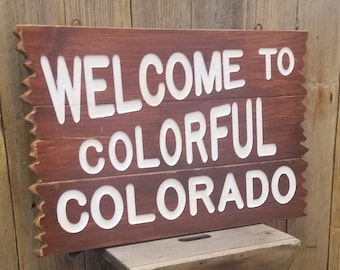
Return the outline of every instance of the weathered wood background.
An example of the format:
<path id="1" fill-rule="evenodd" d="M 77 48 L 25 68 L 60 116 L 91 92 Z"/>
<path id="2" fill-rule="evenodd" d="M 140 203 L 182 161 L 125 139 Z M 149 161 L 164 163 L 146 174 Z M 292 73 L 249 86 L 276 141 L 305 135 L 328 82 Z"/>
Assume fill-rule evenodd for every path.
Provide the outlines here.
<path id="1" fill-rule="evenodd" d="M 292 220 L 273 222 L 273 225 L 299 238 L 302 242 L 302 247 L 291 268 L 295 270 L 314 269 L 340 269 L 340 120 L 338 116 L 339 100 L 340 55 L 340 5 L 338 0 L 210 0 L 103 0 L 99 1 L 61 0 L 0 0 L 0 94 L 1 99 L 0 166 L 0 243 L 2 247 L 0 254 L 0 269 L 7 269 L 62 270 L 73 269 L 100 269 L 92 251 L 82 252 L 77 254 L 37 258 L 32 250 L 40 244 L 34 238 L 36 231 L 32 222 L 36 214 L 35 206 L 36 199 L 27 188 L 37 180 L 35 175 L 26 168 L 31 162 L 29 155 L 29 145 L 33 139 L 29 132 L 30 126 L 23 118 L 31 109 L 18 98 L 25 90 L 19 82 L 30 73 L 22 65 L 24 58 L 14 50 L 17 40 L 12 32 L 16 24 L 49 24 L 121 27 L 188 28 L 206 28 L 247 29 L 262 28 L 266 30 L 287 30 L 300 29 L 309 31 L 305 69 L 307 96 L 305 103 L 307 109 L 304 126 L 307 139 L 306 143 L 310 150 L 305 157 L 309 164 L 306 174 L 308 191 L 306 217 Z"/>

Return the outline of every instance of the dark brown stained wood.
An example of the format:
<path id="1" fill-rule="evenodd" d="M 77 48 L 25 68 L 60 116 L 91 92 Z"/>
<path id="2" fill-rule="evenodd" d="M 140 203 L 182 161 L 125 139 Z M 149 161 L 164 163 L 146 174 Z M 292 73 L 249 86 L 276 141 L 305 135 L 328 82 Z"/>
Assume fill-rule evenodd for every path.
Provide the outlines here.
<path id="1" fill-rule="evenodd" d="M 307 36 L 307 32 L 288 31 L 284 32 L 246 31 L 219 31 L 215 30 L 209 31 L 187 30 L 145 30 L 68 27 L 28 26 L 17 26 L 16 31 L 22 38 L 24 42 L 19 45 L 29 59 L 28 66 L 36 72 L 28 81 L 30 89 L 37 89 L 24 98 L 35 105 L 51 105 L 51 101 L 48 95 L 47 87 L 40 65 L 40 55 L 46 55 L 50 61 L 51 65 L 56 65 L 56 59 L 58 55 L 65 56 L 72 77 L 74 55 L 82 58 L 86 55 L 106 55 L 110 58 L 114 55 L 119 55 L 121 60 L 124 97 L 126 100 L 141 99 L 138 81 L 138 73 L 140 61 L 145 54 L 152 53 L 158 55 L 165 66 L 170 55 L 176 52 L 184 53 L 192 63 L 192 56 L 195 51 L 202 51 L 209 67 L 212 52 L 234 49 L 244 49 L 244 57 L 231 60 L 241 66 L 240 71 L 231 75 L 231 80 L 246 79 L 246 85 L 241 89 L 236 89 L 218 92 L 214 91 L 209 95 L 203 93 L 198 99 L 194 94 L 194 89 L 186 100 L 245 97 L 292 95 L 305 95 L 305 90 L 302 86 L 304 79 L 300 72 L 304 65 L 302 57 L 306 49 L 305 44 Z M 258 54 L 258 49 L 264 47 L 276 48 L 280 49 L 286 47 L 288 43 L 296 58 L 294 71 L 287 77 L 281 76 L 273 63 L 272 80 L 266 82 L 265 75 L 265 66 L 264 56 Z M 98 78 L 105 79 L 108 89 L 95 98 L 98 104 L 114 99 L 114 94 L 112 72 L 112 64 L 107 69 L 103 68 L 95 73 Z M 158 75 L 149 71 L 153 75 L 150 84 L 150 89 L 157 89 L 158 83 L 164 81 L 164 75 Z M 82 94 L 81 103 L 86 105 L 86 99 L 83 79 L 82 84 Z M 176 68 L 174 77 L 179 76 L 183 72 L 181 68 Z M 166 90 L 165 100 L 175 101 Z M 180 79 L 177 87 L 181 88 Z M 27 41 L 24 36 L 30 37 Z M 63 47 L 59 44 L 68 44 Z M 86 35 L 86 40 L 82 39 Z"/>
<path id="2" fill-rule="evenodd" d="M 31 166 L 44 181 L 66 180 L 76 178 L 93 178 L 80 168 L 78 155 L 79 149 L 86 137 L 96 139 L 102 143 L 104 149 L 102 153 L 89 152 L 87 156 L 90 164 L 95 164 L 100 157 L 105 158 L 105 166 L 101 172 L 95 175 L 97 177 L 115 175 L 120 175 L 155 172 L 165 170 L 173 170 L 186 169 L 233 164 L 275 160 L 301 156 L 308 150 L 300 143 L 305 140 L 301 126 L 305 108 L 302 104 L 303 96 L 288 97 L 263 98 L 264 143 L 275 143 L 277 147 L 277 154 L 265 157 L 257 157 L 256 126 L 253 122 L 254 141 L 253 149 L 249 157 L 242 159 L 237 156 L 233 147 L 231 116 L 221 117 L 220 124 L 227 126 L 229 133 L 227 137 L 219 140 L 219 156 L 217 161 L 213 161 L 211 157 L 211 139 L 209 117 L 210 108 L 219 105 L 237 103 L 239 107 L 239 118 L 242 123 L 239 130 L 245 130 L 245 100 L 213 100 L 209 102 L 183 102 L 178 104 L 174 112 L 172 103 L 166 103 L 157 109 L 158 113 L 154 114 L 154 108 L 147 108 L 141 112 L 123 115 L 119 118 L 94 120 L 86 119 L 78 124 L 68 121 L 69 125 L 60 126 L 56 121 L 52 121 L 54 112 L 50 107 L 36 107 L 33 117 L 35 123 L 43 123 L 35 129 L 38 140 L 32 144 L 33 156 L 37 155 L 39 162 Z M 136 143 L 135 136 L 135 128 L 138 124 L 142 127 L 144 154 L 146 158 L 159 158 L 161 162 L 159 167 L 147 169 L 141 169 L 137 167 L 136 154 L 135 150 L 131 165 L 127 171 L 120 172 L 111 165 L 108 152 L 115 150 L 109 148 L 110 137 L 116 132 L 123 131 L 129 136 L 135 148 Z M 189 112 L 197 111 L 199 109 L 207 118 L 207 128 L 204 140 L 208 155 L 208 161 L 204 163 L 199 155 L 198 150 L 194 147 L 195 158 L 192 164 L 187 164 L 185 150 L 184 115 Z M 174 166 L 168 166 L 161 158 L 159 142 L 161 124 L 168 118 L 173 118 L 181 128 L 182 138 L 182 153 L 178 163 Z M 175 143 L 171 131 L 168 139 L 169 149 L 173 149 Z M 119 156 L 125 157 L 125 149 L 122 145 L 117 151 Z M 246 141 L 246 133 L 244 131 L 240 134 L 242 143 Z M 253 117 L 255 120 L 255 102 L 253 98 Z"/>
<path id="3" fill-rule="evenodd" d="M 226 1 L 215 0 L 211 0 L 208 6 L 205 0 L 196 0 L 194 5 L 192 5 L 192 9 L 191 13 L 192 19 L 192 23 L 191 28 L 196 29 L 246 29 L 246 25 L 245 24 L 248 20 L 249 15 L 246 11 L 247 5 L 247 1 L 232 0 Z M 249 29 L 254 29 L 254 27 L 250 27 Z"/>
<path id="4" fill-rule="evenodd" d="M 304 180 L 301 175 L 306 167 L 306 163 L 300 159 L 287 160 L 246 165 L 227 166 L 190 171 L 167 172 L 151 174 L 93 179 L 91 181 L 75 180 L 64 182 L 37 183 L 32 187 L 33 191 L 40 195 L 44 201 L 42 208 L 45 216 L 37 220 L 37 225 L 43 228 L 49 228 L 49 231 L 40 235 L 41 240 L 48 245 L 37 251 L 41 255 L 53 253 L 77 251 L 89 245 L 93 248 L 116 245 L 187 234 L 257 223 L 270 219 L 283 216 L 292 217 L 301 216 L 305 207 L 304 197 L 307 191 L 302 187 Z M 112 186 L 118 190 L 125 202 L 125 189 L 127 184 L 134 185 L 137 210 L 137 215 L 152 213 L 156 214 L 156 221 L 149 223 L 134 225 L 128 224 L 126 204 L 124 202 L 124 214 L 117 226 L 108 230 L 102 229 L 96 225 L 91 216 L 89 223 L 83 231 L 73 234 L 67 233 L 60 227 L 56 218 L 56 203 L 60 195 L 65 191 L 75 189 L 84 193 L 88 202 L 82 207 L 70 201 L 67 210 L 69 216 L 73 218 L 73 222 L 77 222 L 81 213 L 86 212 L 90 213 L 90 201 L 95 190 L 100 187 L 106 185 Z M 246 199 L 245 172 L 252 170 L 261 170 L 267 173 L 269 183 L 275 170 L 282 166 L 289 166 L 294 172 L 297 177 L 297 189 L 293 199 L 287 204 L 280 204 L 276 202 L 270 192 L 266 201 L 261 207 L 248 209 Z M 171 221 L 163 218 L 156 208 L 156 195 L 160 184 L 165 180 L 175 178 L 181 183 L 186 193 L 186 206 L 182 214 L 176 219 Z M 210 177 L 214 182 L 214 189 L 211 196 L 215 209 L 215 213 L 209 214 L 202 201 L 198 200 L 198 211 L 196 216 L 190 216 L 189 209 L 188 178 L 202 175 Z M 217 210 L 225 178 L 228 173 L 233 173 L 245 205 L 243 209 L 237 209 L 235 202 L 228 202 L 223 213 Z M 112 199 L 103 199 L 101 204 L 102 214 L 105 218 L 109 219 L 113 216 L 115 207 Z M 177 194 L 169 190 L 165 198 L 168 209 L 176 208 L 178 199 Z M 262 188 L 259 181 L 254 181 L 254 191 L 257 195 Z M 281 185 L 281 193 L 288 188 Z M 287 184 L 286 180 L 281 180 Z"/>
<path id="5" fill-rule="evenodd" d="M 174 108 L 174 102 L 165 102 L 155 108 L 144 103 L 140 111 L 97 119 L 92 119 L 88 118 L 87 105 L 82 105 L 80 110 L 81 112 L 79 124 L 74 122 L 70 113 L 66 117 L 65 123 L 61 125 L 58 122 L 54 110 L 52 106 L 35 106 L 31 114 L 26 118 L 33 123 L 44 123 L 37 126 L 35 126 L 32 132 L 38 140 L 47 140 L 60 137 L 68 137 L 72 129 L 72 138 L 94 137 L 98 136 L 103 137 L 111 137 L 114 131 L 133 129 L 137 124 L 144 128 L 149 132 L 151 129 L 158 130 L 166 119 L 171 118 L 175 120 L 180 126 L 184 126 L 184 114 L 200 111 L 206 116 L 205 121 L 208 127 L 210 126 L 210 112 L 213 107 L 229 104 L 231 107 L 233 103 L 238 104 L 238 117 L 240 125 L 244 125 L 246 121 L 246 101 L 250 99 L 252 106 L 252 118 L 254 130 L 256 127 L 256 98 L 223 99 L 218 99 L 187 101 L 177 101 Z M 277 130 L 280 126 L 284 127 L 288 126 L 291 128 L 295 127 L 298 130 L 287 130 L 291 132 L 301 133 L 301 129 L 300 125 L 303 120 L 303 114 L 306 108 L 302 103 L 304 97 L 299 95 L 297 96 L 261 97 L 262 105 L 262 114 L 263 122 L 267 124 L 263 128 L 264 135 L 269 143 L 275 135 L 282 134 Z M 232 131 L 232 111 L 228 115 L 220 117 L 219 125 L 226 125 L 231 133 Z M 66 105 L 66 111 L 70 112 L 70 107 Z M 241 139 L 247 135 L 240 133 Z M 246 127 L 242 126 L 240 132 Z M 301 138 L 296 139 L 301 143 Z M 279 120 L 283 121 L 280 123 L 276 122 Z"/>
<path id="6" fill-rule="evenodd" d="M 304 214 L 306 191 L 303 186 L 303 173 L 307 165 L 301 158 L 308 149 L 303 145 L 305 138 L 301 124 L 304 119 L 305 107 L 303 103 L 306 92 L 303 86 L 304 78 L 301 72 L 304 65 L 303 58 L 307 33 L 295 31 L 267 32 L 263 31 L 171 30 L 120 29 L 18 25 L 15 30 L 21 40 L 16 48 L 27 56 L 26 66 L 32 70 L 32 75 L 22 82 L 30 89 L 21 97 L 33 106 L 32 111 L 25 119 L 33 124 L 32 134 L 37 138 L 31 145 L 31 155 L 36 161 L 30 166 L 38 175 L 41 180 L 30 189 L 42 199 L 38 207 L 41 212 L 34 222 L 43 232 L 36 237 L 43 243 L 37 251 L 38 255 L 70 252 L 114 245 L 118 245 L 251 224 L 278 218 L 297 217 Z M 208 71 L 213 52 L 218 52 L 223 62 L 219 63 L 221 74 L 222 89 L 209 91 L 203 87 L 203 94 L 195 94 L 197 86 L 194 74 L 192 85 L 185 97 L 179 98 L 171 92 L 166 73 L 169 59 L 176 53 L 182 54 L 187 60 L 193 73 L 203 65 L 195 65 L 194 54 L 201 51 Z M 52 82 L 59 83 L 57 58 L 64 56 L 72 83 L 80 83 L 79 122 L 75 121 L 70 111 L 76 107 L 66 98 L 66 105 L 60 104 L 58 108 L 52 102 L 41 61 L 42 56 L 47 57 L 53 75 Z M 109 104 L 117 107 L 113 115 L 102 117 L 92 117 L 89 112 L 88 75 L 84 58 L 90 55 L 100 55 L 109 59 L 107 67 L 90 67 L 90 77 L 105 83 L 104 91 L 97 91 L 93 102 L 98 105 Z M 281 203 L 271 194 L 273 173 L 282 168 L 289 170 L 296 176 L 296 189 L 288 202 Z M 259 53 L 260 48 L 275 48 L 278 52 L 287 47 L 292 50 L 295 64 L 290 74 L 284 76 L 279 71 L 276 61 L 277 56 L 273 56 L 271 78 L 266 80 L 265 56 Z M 174 179 L 186 194 L 178 198 L 172 187 L 168 188 L 164 199 L 170 212 L 185 199 L 185 205 L 180 215 L 167 219 L 157 203 L 158 188 L 169 179 Z M 239 207 L 229 202 L 224 212 L 217 210 L 227 174 L 232 174 L 245 206 Z M 126 113 L 118 111 L 117 91 L 117 67 L 112 63 L 118 55 L 121 63 L 122 93 L 124 101 L 139 100 L 142 107 L 136 111 Z M 116 147 L 109 142 L 114 134 L 122 134 L 131 141 L 132 153 L 131 163 L 122 171 L 114 166 L 110 154 L 115 153 L 121 163 L 126 156 L 127 151 L 120 140 Z M 230 50 L 242 50 L 243 56 L 230 58 L 230 65 L 240 65 L 240 70 L 231 70 L 230 81 L 243 79 L 246 84 L 228 91 L 225 72 L 229 67 L 222 54 Z M 92 213 L 91 201 L 97 189 L 111 187 L 119 193 L 122 201 L 122 205 L 114 205 L 108 195 L 100 198 L 99 207 Z M 151 95 L 155 95 L 160 83 L 165 83 L 165 94 L 156 105 L 149 105 L 142 94 L 140 79 L 147 81 Z M 141 62 L 144 56 L 151 53 L 159 57 L 163 71 L 156 71 L 151 64 L 144 79 L 139 72 Z M 133 200 L 130 193 L 132 186 L 135 191 L 137 215 L 150 214 L 155 216 L 155 222 L 130 223 Z M 95 222 L 94 214 L 103 215 L 104 219 L 111 219 L 120 209 L 124 211 L 115 228 L 103 229 Z M 186 84 L 184 67 L 176 63 L 171 74 L 176 88 L 181 90 Z M 260 197 L 264 189 L 261 184 L 264 179 L 269 183 L 269 196 L 260 206 L 252 207 L 248 202 L 249 196 Z M 63 222 L 79 223 L 80 214 L 89 212 L 89 220 L 82 229 L 74 233 L 68 230 Z M 169 130 L 166 135 L 159 135 L 163 125 L 169 119 L 177 124 L 181 142 L 176 144 L 173 132 Z M 247 141 L 247 129 L 252 135 L 251 151 L 243 158 L 235 150 L 235 141 L 239 140 L 242 147 Z M 163 140 L 170 156 L 181 144 L 181 151 L 175 164 L 168 165 L 162 153 L 160 145 Z M 198 214 L 192 214 L 190 209 L 195 191 L 188 187 L 189 179 L 204 181 L 196 185 Z M 288 176 L 283 173 L 278 182 L 278 191 L 283 197 L 292 185 Z M 143 159 L 159 158 L 159 165 L 143 168 L 138 165 L 138 149 L 142 151 Z M 105 164 L 99 171 L 92 173 L 85 170 L 79 162 L 82 157 L 92 166 L 104 160 Z M 259 155 L 261 137 L 264 145 L 275 144 L 276 153 Z M 80 153 L 81 145 L 89 139 L 94 140 L 104 149 L 96 150 L 91 146 L 84 152 Z M 65 219 L 60 218 L 60 199 L 66 194 L 70 196 L 66 201 Z M 214 209 L 208 213 L 205 188 L 214 189 L 209 195 Z M 80 60 L 81 66 L 78 77 L 73 78 L 74 58 Z M 65 109 L 65 123 L 56 117 L 56 109 Z M 260 173 L 253 180 L 253 194 L 249 183 L 248 172 Z M 212 110 L 223 107 L 216 119 L 216 128 L 213 124 Z M 218 158 L 212 156 L 213 142 L 217 140 Z M 287 55 L 281 59 L 285 70 L 290 64 Z M 75 194 L 86 197 L 85 204 L 76 201 Z M 194 139 L 193 149 L 186 151 L 199 130 L 200 140 Z M 251 121 L 247 120 L 247 101 L 251 106 Z M 202 144 L 207 153 L 207 160 L 202 159 Z M 218 135 L 214 140 L 212 132 L 225 132 Z M 185 117 L 193 114 L 191 124 Z M 235 195 L 231 190 L 222 196 Z M 194 161 L 187 160 L 191 152 Z M 140 127 L 141 134 L 136 133 L 136 127 Z M 233 127 L 235 122 L 239 122 L 239 128 Z M 239 136 L 235 139 L 233 135 L 238 132 Z"/>

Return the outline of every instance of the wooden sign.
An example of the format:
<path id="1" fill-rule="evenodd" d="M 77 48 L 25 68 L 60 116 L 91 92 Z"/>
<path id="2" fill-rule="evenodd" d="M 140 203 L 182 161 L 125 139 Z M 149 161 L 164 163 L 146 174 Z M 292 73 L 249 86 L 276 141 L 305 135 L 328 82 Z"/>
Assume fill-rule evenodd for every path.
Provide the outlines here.
<path id="1" fill-rule="evenodd" d="M 214 230 L 257 223 L 270 219 L 300 216 L 304 214 L 306 191 L 303 187 L 306 162 L 301 159 L 307 149 L 303 144 L 305 139 L 301 125 L 305 109 L 303 102 L 306 92 L 303 86 L 304 78 L 301 73 L 306 45 L 307 33 L 295 31 L 146 30 L 18 25 L 15 31 L 21 39 L 17 47 L 28 57 L 26 64 L 33 72 L 24 82 L 30 90 L 22 97 L 34 107 L 26 119 L 34 124 L 32 131 L 36 138 L 32 145 L 32 154 L 37 160 L 30 166 L 42 179 L 30 189 L 41 198 L 40 213 L 35 222 L 42 231 L 38 236 L 43 245 L 36 251 L 40 255 L 70 252 Z"/>

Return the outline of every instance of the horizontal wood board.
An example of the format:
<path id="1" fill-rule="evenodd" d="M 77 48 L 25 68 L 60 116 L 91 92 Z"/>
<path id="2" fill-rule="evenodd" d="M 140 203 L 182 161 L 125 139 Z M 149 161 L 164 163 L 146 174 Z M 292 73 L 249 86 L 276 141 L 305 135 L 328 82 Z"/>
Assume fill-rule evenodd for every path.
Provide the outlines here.
<path id="1" fill-rule="evenodd" d="M 64 252 L 70 252 L 81 249 L 90 243 L 92 248 L 125 244 L 167 237 L 214 230 L 257 223 L 275 218 L 301 216 L 305 207 L 304 197 L 306 196 L 306 191 L 303 187 L 304 180 L 301 175 L 307 164 L 299 159 L 274 162 L 269 162 L 261 164 L 242 165 L 213 168 L 206 168 L 199 171 L 184 171 L 109 178 L 102 178 L 89 180 L 79 180 L 63 182 L 52 182 L 33 185 L 33 191 L 39 195 L 44 202 L 40 207 L 45 216 L 35 222 L 43 228 L 49 228 L 50 233 L 42 233 L 39 237 L 43 242 L 48 244 L 43 250 L 45 254 Z M 56 210 L 55 203 L 64 191 L 76 189 L 84 193 L 88 201 L 82 208 L 75 202 L 69 202 L 67 212 L 72 222 L 78 222 L 80 215 L 84 212 L 91 213 L 90 202 L 94 192 L 102 186 L 113 186 L 121 195 L 124 202 L 122 218 L 118 225 L 111 229 L 101 229 L 91 217 L 85 229 L 79 233 L 71 234 L 64 231 L 59 225 L 55 214 Z M 246 185 L 245 172 L 254 169 L 259 169 L 265 171 L 270 179 L 276 169 L 281 166 L 290 166 L 297 176 L 297 190 L 292 200 L 286 204 L 278 204 L 270 192 L 264 204 L 260 207 L 250 209 L 246 205 Z M 186 193 L 185 197 L 186 205 L 181 216 L 174 220 L 167 220 L 158 212 L 156 202 L 157 190 L 164 180 L 177 178 L 182 185 Z M 197 215 L 193 216 L 189 210 L 188 178 L 200 176 L 205 175 L 214 180 L 214 189 L 210 197 L 215 207 L 214 212 L 210 214 L 202 201 L 197 202 Z M 227 173 L 233 173 L 245 205 L 241 210 L 237 206 L 234 202 L 228 202 L 224 210 L 219 212 L 218 207 L 225 178 Z M 134 191 L 138 215 L 153 213 L 157 216 L 154 222 L 132 225 L 128 223 L 126 189 L 127 183 L 134 186 Z M 116 206 L 111 198 L 104 197 L 100 205 L 103 216 L 108 219 L 112 217 Z M 169 208 L 175 208 L 179 197 L 172 189 L 165 197 L 165 201 Z M 255 181 L 253 187 L 257 197 L 262 188 L 259 181 Z M 282 180 L 280 188 L 284 194 L 287 189 L 287 181 Z"/>
<path id="2" fill-rule="evenodd" d="M 264 264 L 267 269 L 277 269 L 284 270 L 288 268 L 301 244 L 299 240 L 292 236 L 262 224 L 247 226 L 202 234 L 189 235 L 185 237 L 181 237 L 152 241 L 146 243 L 130 245 L 119 247 L 107 248 L 101 255 L 114 267 L 118 269 L 142 270 L 161 269 L 167 270 L 176 269 L 236 269 L 244 270 L 251 269 L 259 269 L 263 270 Z"/>

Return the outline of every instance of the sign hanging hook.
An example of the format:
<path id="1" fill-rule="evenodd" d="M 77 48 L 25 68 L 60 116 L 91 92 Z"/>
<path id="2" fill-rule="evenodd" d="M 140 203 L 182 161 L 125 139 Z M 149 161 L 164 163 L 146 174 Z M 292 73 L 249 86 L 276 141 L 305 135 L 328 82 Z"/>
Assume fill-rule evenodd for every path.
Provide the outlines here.
<path id="1" fill-rule="evenodd" d="M 81 26 L 82 25 L 81 20 L 77 18 L 73 18 L 71 22 L 71 25 L 74 26 Z"/>
<path id="2" fill-rule="evenodd" d="M 262 31 L 263 29 L 263 28 L 262 24 L 258 23 L 257 23 L 254 28 L 254 30 L 258 30 Z"/>

